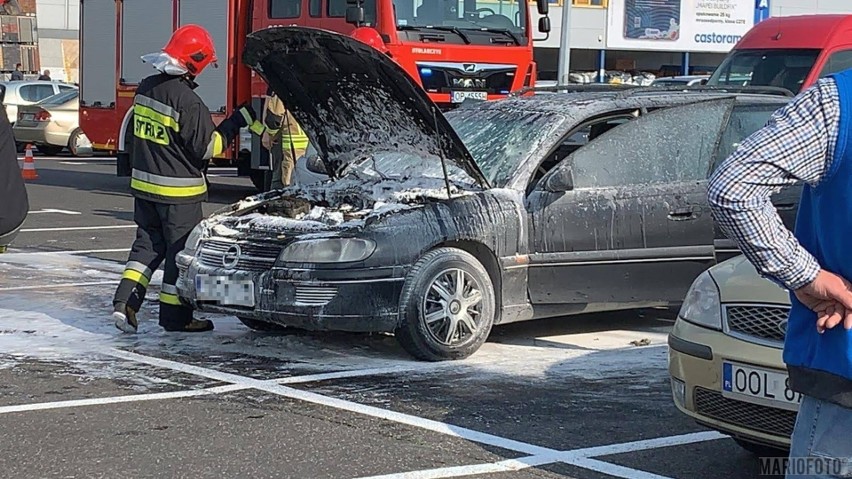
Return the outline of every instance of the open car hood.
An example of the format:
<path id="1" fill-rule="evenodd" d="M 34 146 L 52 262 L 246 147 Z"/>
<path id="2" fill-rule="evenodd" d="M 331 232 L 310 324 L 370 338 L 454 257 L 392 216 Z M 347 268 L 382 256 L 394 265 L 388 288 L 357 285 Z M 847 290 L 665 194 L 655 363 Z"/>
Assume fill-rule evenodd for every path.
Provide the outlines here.
<path id="1" fill-rule="evenodd" d="M 330 176 L 340 178 L 349 165 L 377 151 L 396 151 L 435 158 L 438 163 L 442 157 L 463 170 L 482 186 L 488 187 L 487 181 L 462 141 L 422 88 L 392 59 L 373 48 L 353 38 L 324 30 L 302 27 L 274 27 L 251 33 L 247 38 L 243 61 L 261 75 L 300 124 L 319 153 Z"/>

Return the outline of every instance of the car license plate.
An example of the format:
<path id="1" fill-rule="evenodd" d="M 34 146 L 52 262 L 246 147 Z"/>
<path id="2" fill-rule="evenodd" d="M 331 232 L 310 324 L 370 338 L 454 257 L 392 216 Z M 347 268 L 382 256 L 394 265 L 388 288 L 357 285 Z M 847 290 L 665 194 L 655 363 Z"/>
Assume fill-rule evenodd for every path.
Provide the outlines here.
<path id="1" fill-rule="evenodd" d="M 196 299 L 200 301 L 215 301 L 225 305 L 230 305 L 252 307 L 255 305 L 254 284 L 252 280 L 248 279 L 238 279 L 227 276 L 218 276 L 199 274 L 195 276 L 196 295 Z"/>
<path id="2" fill-rule="evenodd" d="M 789 389 L 789 381 L 787 372 L 723 362 L 723 396 L 754 403 L 766 405 L 792 410 L 796 410 L 802 399 L 802 395 Z"/>
<path id="3" fill-rule="evenodd" d="M 451 94 L 451 99 L 452 103 L 461 103 L 465 101 L 463 100 L 469 99 L 485 101 L 487 100 L 487 92 L 481 91 L 453 91 Z"/>

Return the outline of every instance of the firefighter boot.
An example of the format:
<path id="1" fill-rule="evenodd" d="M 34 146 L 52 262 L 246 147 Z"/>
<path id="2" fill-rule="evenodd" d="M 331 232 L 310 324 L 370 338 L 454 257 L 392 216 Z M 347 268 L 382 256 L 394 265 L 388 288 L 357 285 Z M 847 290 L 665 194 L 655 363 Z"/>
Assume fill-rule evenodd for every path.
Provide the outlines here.
<path id="1" fill-rule="evenodd" d="M 115 309 L 112 315 L 116 328 L 126 333 L 136 333 L 138 330 L 138 322 L 136 316 L 136 311 L 124 303 L 119 302 L 115 304 Z"/>

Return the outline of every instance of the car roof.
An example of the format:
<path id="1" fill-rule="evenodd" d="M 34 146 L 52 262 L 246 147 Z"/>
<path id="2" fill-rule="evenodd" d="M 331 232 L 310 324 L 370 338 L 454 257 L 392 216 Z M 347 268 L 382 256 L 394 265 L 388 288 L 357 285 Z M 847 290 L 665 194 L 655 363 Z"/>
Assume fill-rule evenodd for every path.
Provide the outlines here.
<path id="1" fill-rule="evenodd" d="M 615 110 L 638 108 L 653 108 L 673 106 L 694 102 L 735 97 L 738 103 L 769 104 L 776 104 L 780 106 L 789 102 L 791 98 L 778 95 L 702 91 L 690 92 L 661 89 L 624 90 L 557 93 L 542 95 L 512 97 L 496 101 L 476 103 L 469 107 L 482 111 L 500 111 L 513 110 L 536 113 L 551 114 L 580 121 Z"/>

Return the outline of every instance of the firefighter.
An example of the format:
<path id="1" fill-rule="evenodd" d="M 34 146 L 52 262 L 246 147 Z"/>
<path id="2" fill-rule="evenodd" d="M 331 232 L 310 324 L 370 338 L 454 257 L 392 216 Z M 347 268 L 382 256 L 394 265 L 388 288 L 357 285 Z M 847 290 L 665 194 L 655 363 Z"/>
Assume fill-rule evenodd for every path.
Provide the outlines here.
<path id="1" fill-rule="evenodd" d="M 279 189 L 290 185 L 296 160 L 305 154 L 309 144 L 309 140 L 302 128 L 276 95 L 270 94 L 265 104 L 263 125 L 266 129 L 262 137 L 264 147 L 271 151 L 273 162 L 273 173 L 271 183 L 271 189 Z M 281 147 L 276 146 L 280 141 Z"/>
<path id="2" fill-rule="evenodd" d="M 207 31 L 196 25 L 186 25 L 176 30 L 168 43 L 160 52 L 145 55 L 141 58 L 160 72 L 142 80 L 135 94 L 132 118 L 132 133 L 128 148 L 132 169 L 130 186 L 134 197 L 134 218 L 138 228 L 122 279 L 115 293 L 113 317 L 116 327 L 125 332 L 136 333 L 138 325 L 136 318 L 153 272 L 165 261 L 161 291 L 159 295 L 159 324 L 167 331 L 203 332 L 214 329 L 211 321 L 193 319 L 193 309 L 180 301 L 176 287 L 178 271 L 175 261 L 177 253 L 183 249 L 188 235 L 202 219 L 202 202 L 207 199 L 207 186 L 203 171 L 212 157 L 223 152 L 243 127 L 248 126 L 255 134 L 262 135 L 262 126 L 249 106 L 242 106 L 216 127 L 208 109 L 194 90 L 197 86 L 194 79 L 210 64 L 217 65 L 213 40 Z"/>

